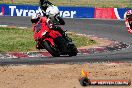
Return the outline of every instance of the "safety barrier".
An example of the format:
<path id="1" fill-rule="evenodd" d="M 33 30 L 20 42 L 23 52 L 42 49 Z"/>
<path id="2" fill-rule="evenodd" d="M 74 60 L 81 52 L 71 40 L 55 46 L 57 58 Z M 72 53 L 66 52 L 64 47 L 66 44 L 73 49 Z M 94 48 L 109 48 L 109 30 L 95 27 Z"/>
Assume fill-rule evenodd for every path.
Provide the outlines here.
<path id="1" fill-rule="evenodd" d="M 128 10 L 132 8 L 102 8 L 86 7 L 71 7 L 59 6 L 60 12 L 60 16 L 62 16 L 64 18 L 91 18 L 106 19 L 124 19 L 125 13 Z M 16 5 L 4 4 L 0 4 L 0 15 L 3 16 L 30 16 L 35 13 L 39 13 L 43 14 L 39 6 L 27 5 Z"/>
<path id="2" fill-rule="evenodd" d="M 98 18 L 107 19 L 124 19 L 125 15 L 125 12 L 130 9 L 126 8 L 95 8 L 94 14 L 94 18 Z"/>

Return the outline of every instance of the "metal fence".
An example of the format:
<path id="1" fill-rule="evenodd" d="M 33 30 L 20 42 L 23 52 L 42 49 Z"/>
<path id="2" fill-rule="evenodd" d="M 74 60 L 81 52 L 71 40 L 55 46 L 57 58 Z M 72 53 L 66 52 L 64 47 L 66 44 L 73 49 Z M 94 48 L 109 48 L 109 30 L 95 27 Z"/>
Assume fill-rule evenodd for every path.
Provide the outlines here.
<path id="1" fill-rule="evenodd" d="M 102 7 L 132 7 L 132 0 L 48 0 L 50 1 L 54 4 L 60 6 L 87 6 Z M 38 5 L 39 1 L 40 0 L 0 0 L 0 3 L 16 4 L 27 4 Z"/>

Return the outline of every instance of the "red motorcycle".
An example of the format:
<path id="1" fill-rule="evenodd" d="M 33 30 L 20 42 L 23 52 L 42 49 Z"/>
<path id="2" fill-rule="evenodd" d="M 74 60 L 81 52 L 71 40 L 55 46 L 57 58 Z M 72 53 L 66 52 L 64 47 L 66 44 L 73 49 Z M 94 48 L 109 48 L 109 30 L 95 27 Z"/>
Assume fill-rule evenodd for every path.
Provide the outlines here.
<path id="1" fill-rule="evenodd" d="M 63 37 L 59 32 L 53 29 L 50 29 L 41 23 L 39 23 L 35 26 L 34 30 L 35 28 L 34 33 L 34 38 L 38 43 L 41 48 L 39 49 L 45 49 L 54 57 L 60 57 L 58 56 L 63 55 L 76 56 L 78 52 L 78 51 L 76 47 L 70 38 L 69 40 L 68 40 L 64 38 Z M 69 38 L 68 35 L 67 37 Z"/>

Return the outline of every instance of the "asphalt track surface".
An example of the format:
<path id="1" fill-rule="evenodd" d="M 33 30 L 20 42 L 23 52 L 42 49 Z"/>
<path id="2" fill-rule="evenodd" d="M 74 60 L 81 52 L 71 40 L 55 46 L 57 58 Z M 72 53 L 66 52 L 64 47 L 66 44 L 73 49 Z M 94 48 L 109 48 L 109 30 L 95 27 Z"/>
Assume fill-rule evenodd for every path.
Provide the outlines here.
<path id="1" fill-rule="evenodd" d="M 132 62 L 132 34 L 129 34 L 126 29 L 125 26 L 124 21 L 118 20 L 108 20 L 90 19 L 65 19 L 66 25 L 62 27 L 66 30 L 71 31 L 84 34 L 98 36 L 96 37 L 106 38 L 117 41 L 125 43 L 129 45 L 129 47 L 118 51 L 108 52 L 99 53 L 84 55 L 80 55 L 73 57 L 69 57 L 65 56 L 61 57 L 36 58 L 28 58 L 20 59 L 22 58 L 16 59 L 0 59 L 0 65 L 15 64 L 43 64 L 56 63 L 54 64 L 61 63 L 78 63 L 91 62 L 89 63 L 96 62 Z M 0 25 L 8 25 L 12 26 L 14 25 L 16 26 L 31 27 L 30 17 L 0 17 Z"/>

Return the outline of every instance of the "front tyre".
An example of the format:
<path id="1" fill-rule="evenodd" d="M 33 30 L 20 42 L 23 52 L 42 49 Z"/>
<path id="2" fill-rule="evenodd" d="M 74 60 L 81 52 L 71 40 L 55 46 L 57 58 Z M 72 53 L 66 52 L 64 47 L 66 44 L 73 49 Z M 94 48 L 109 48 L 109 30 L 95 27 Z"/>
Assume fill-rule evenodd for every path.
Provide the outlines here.
<path id="1" fill-rule="evenodd" d="M 43 44 L 46 50 L 54 57 L 59 57 L 60 55 L 58 50 L 49 43 L 51 42 L 45 41 L 44 40 Z"/>

